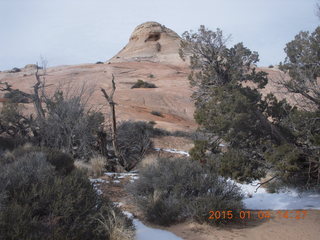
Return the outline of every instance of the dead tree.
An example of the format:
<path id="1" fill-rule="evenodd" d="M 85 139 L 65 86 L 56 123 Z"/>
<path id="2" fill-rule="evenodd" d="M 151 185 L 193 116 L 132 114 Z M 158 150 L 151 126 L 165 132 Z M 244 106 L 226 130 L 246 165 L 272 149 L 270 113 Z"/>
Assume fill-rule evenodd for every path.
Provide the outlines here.
<path id="1" fill-rule="evenodd" d="M 46 74 L 44 69 L 44 74 L 40 75 L 39 72 L 39 68 L 38 66 L 35 75 L 37 83 L 33 86 L 33 93 L 27 93 L 18 89 L 14 89 L 13 90 L 12 85 L 6 82 L 0 82 L 0 91 L 10 93 L 8 94 L 14 95 L 18 95 L 27 99 L 28 99 L 28 102 L 32 102 L 33 103 L 39 120 L 44 120 L 45 116 L 45 112 L 43 107 L 42 104 L 42 98 L 44 97 L 44 93 L 45 83 L 44 79 L 41 79 L 42 76 Z M 26 128 L 30 128 L 34 136 L 37 137 L 38 133 L 36 129 L 35 129 L 33 125 L 34 119 L 32 115 L 32 113 L 29 118 L 24 117 L 23 115 L 19 115 L 21 119 L 25 126 L 24 127 L 23 132 L 26 132 Z M 10 98 L 5 100 L 8 102 L 12 101 L 10 99 Z M 22 124 L 16 124 L 21 128 L 22 128 Z"/>
<path id="2" fill-rule="evenodd" d="M 112 142 L 115 154 L 118 159 L 120 156 L 120 155 L 117 148 L 117 127 L 116 122 L 115 107 L 115 103 L 113 99 L 114 94 L 116 89 L 116 86 L 114 80 L 114 76 L 112 73 L 112 89 L 110 94 L 109 96 L 104 88 L 101 88 L 101 90 L 110 107 L 111 111 L 112 123 Z"/>
<path id="3" fill-rule="evenodd" d="M 41 76 L 39 75 L 38 70 L 39 69 L 38 66 L 35 75 L 37 81 L 35 85 L 33 86 L 34 92 L 33 96 L 33 101 L 35 108 L 37 112 L 38 118 L 42 120 L 45 118 L 45 112 L 42 106 L 41 98 L 39 95 L 39 90 L 42 89 L 42 93 L 43 93 L 44 87 L 44 82 L 45 81 L 41 80 Z"/>

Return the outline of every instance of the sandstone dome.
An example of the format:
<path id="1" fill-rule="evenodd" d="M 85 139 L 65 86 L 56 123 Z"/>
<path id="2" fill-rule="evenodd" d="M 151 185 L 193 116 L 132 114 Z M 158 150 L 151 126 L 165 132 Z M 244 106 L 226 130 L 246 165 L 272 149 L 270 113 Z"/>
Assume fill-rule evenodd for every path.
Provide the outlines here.
<path id="1" fill-rule="evenodd" d="M 158 62 L 177 65 L 186 64 L 179 58 L 179 50 L 181 38 L 177 33 L 170 29 L 156 22 L 146 22 L 136 27 L 130 37 L 129 42 L 123 49 L 110 60 L 110 62 L 139 62 L 141 61 Z"/>

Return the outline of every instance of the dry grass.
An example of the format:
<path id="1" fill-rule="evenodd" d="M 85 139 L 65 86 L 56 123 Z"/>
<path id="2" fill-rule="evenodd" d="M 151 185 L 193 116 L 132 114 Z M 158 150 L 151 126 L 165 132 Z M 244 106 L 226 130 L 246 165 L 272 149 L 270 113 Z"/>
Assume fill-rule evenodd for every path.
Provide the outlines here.
<path id="1" fill-rule="evenodd" d="M 117 215 L 113 209 L 107 217 L 106 217 L 101 214 L 99 218 L 96 220 L 107 230 L 105 231 L 109 233 L 109 238 L 107 239 L 114 240 L 133 240 L 135 236 L 134 231 L 134 229 L 126 227 L 125 219 L 124 218 Z"/>
<path id="2" fill-rule="evenodd" d="M 85 163 L 85 162 L 80 160 L 76 160 L 74 163 L 74 166 L 77 168 L 82 170 L 86 172 L 88 176 L 92 175 L 93 173 L 92 167 L 89 163 Z"/>
<path id="3" fill-rule="evenodd" d="M 90 159 L 90 163 L 92 171 L 92 173 L 94 177 L 98 177 L 102 175 L 102 174 L 105 169 L 106 163 L 106 159 L 103 157 L 98 155 L 96 156 L 95 156 Z"/>
<path id="4" fill-rule="evenodd" d="M 140 169 L 152 164 L 156 163 L 158 158 L 179 158 L 179 156 L 177 156 L 177 154 L 161 151 L 153 151 L 153 152 L 146 155 L 141 161 L 138 166 L 138 169 Z M 184 157 L 182 154 L 180 157 Z"/>
<path id="5" fill-rule="evenodd" d="M 6 159 L 14 160 L 15 158 L 15 157 L 12 152 L 7 150 L 7 151 L 4 152 L 3 157 Z"/>
<path id="6" fill-rule="evenodd" d="M 22 147 L 23 150 L 28 150 L 32 148 L 34 146 L 30 143 L 25 143 Z"/>
<path id="7" fill-rule="evenodd" d="M 159 156 L 159 153 L 157 152 L 153 152 L 155 153 L 148 154 L 143 158 L 139 164 L 138 168 L 144 167 L 151 164 L 154 164 Z"/>

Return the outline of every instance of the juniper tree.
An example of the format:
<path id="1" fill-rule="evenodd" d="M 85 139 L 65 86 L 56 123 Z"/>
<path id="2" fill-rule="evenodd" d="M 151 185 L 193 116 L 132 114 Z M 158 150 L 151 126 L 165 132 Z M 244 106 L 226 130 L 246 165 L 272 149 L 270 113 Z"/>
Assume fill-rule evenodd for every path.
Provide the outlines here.
<path id="1" fill-rule="evenodd" d="M 267 173 L 271 173 L 274 179 L 278 179 L 284 182 L 294 181 L 307 183 L 309 177 L 307 173 L 309 160 L 308 155 L 297 143 L 295 134 L 290 127 L 291 122 L 290 117 L 297 109 L 291 106 L 284 100 L 278 101 L 272 93 L 263 98 L 259 91 L 268 83 L 267 72 L 257 71 L 255 65 L 259 60 L 258 54 L 245 47 L 242 42 L 227 48 L 227 40 L 220 29 L 214 32 L 201 26 L 197 32 L 184 32 L 179 55 L 184 59 L 189 56 L 191 72 L 189 79 L 191 84 L 194 88 L 193 97 L 196 108 L 194 116 L 202 131 L 208 135 L 206 149 L 198 147 L 203 153 L 193 152 L 193 156 L 204 157 L 207 150 L 212 153 L 206 160 L 213 158 L 214 165 L 222 175 L 229 176 L 242 181 L 250 181 L 264 177 Z M 222 142 L 226 143 L 228 147 L 224 151 L 218 146 Z M 249 87 L 247 82 L 252 82 Z"/>
<path id="2" fill-rule="evenodd" d="M 279 83 L 289 91 L 289 92 L 296 93 L 302 96 L 308 102 L 303 102 L 309 109 L 316 108 L 320 109 L 320 82 L 318 78 L 320 77 L 320 27 L 319 25 L 312 34 L 307 31 L 302 31 L 293 38 L 295 39 L 287 43 L 285 50 L 286 56 L 284 63 L 280 63 L 280 69 L 289 74 L 291 79 L 285 78 L 280 78 Z"/>
<path id="3" fill-rule="evenodd" d="M 290 92 L 299 96 L 299 101 L 296 103 L 300 108 L 292 111 L 288 118 L 283 124 L 291 131 L 295 138 L 295 142 L 299 150 L 308 161 L 308 177 L 307 182 L 309 186 L 316 180 L 318 187 L 320 183 L 320 95 L 320 27 L 317 27 L 314 32 L 302 31 L 295 36 L 294 40 L 290 41 L 286 46 L 285 51 L 287 55 L 284 62 L 280 64 L 280 69 L 290 76 L 290 78 L 280 78 L 279 84 Z"/>

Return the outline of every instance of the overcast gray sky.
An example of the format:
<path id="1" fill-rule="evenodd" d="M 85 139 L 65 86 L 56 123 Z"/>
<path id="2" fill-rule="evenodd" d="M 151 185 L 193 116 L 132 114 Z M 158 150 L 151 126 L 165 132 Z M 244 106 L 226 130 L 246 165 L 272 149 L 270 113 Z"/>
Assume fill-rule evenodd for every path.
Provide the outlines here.
<path id="1" fill-rule="evenodd" d="M 316 0 L 0 0 L 0 70 L 10 69 L 14 67 L 22 67 L 27 64 L 39 62 L 40 56 L 45 58 L 50 66 L 85 63 L 93 63 L 97 61 L 105 61 L 110 58 L 123 48 L 128 41 L 130 35 L 136 26 L 147 21 L 156 21 L 170 28 L 180 34 L 187 30 L 197 30 L 200 25 L 204 25 L 212 30 L 220 28 L 227 34 L 232 34 L 231 43 L 243 42 L 245 46 L 258 52 L 260 56 L 260 65 L 276 64 L 283 60 L 285 56 L 283 49 L 286 43 L 292 40 L 297 33 L 302 30 L 313 31 L 320 22 L 315 13 Z"/>

